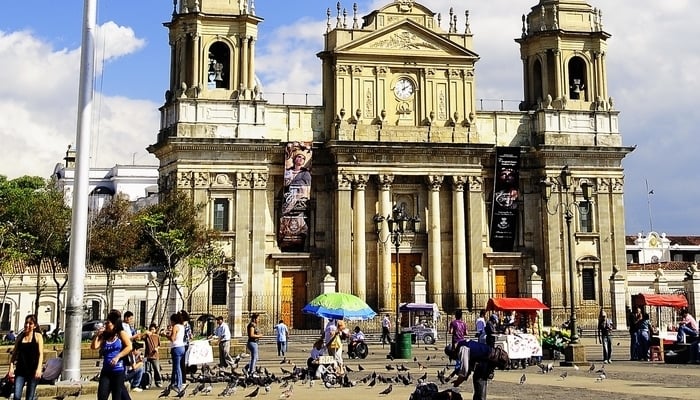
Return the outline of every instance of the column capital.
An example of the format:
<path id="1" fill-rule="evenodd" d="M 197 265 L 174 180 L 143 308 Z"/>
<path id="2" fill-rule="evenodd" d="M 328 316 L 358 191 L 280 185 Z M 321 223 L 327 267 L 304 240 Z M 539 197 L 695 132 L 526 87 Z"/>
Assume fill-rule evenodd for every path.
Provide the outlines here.
<path id="1" fill-rule="evenodd" d="M 338 190 L 351 190 L 352 187 L 353 177 L 354 176 L 350 175 L 343 171 L 340 171 L 337 175 L 336 179 L 337 187 Z"/>
<path id="2" fill-rule="evenodd" d="M 253 185 L 253 176 L 252 172 L 236 172 L 236 178 L 235 185 L 236 189 L 251 189 Z"/>
<path id="3" fill-rule="evenodd" d="M 365 190 L 369 179 L 369 175 L 367 174 L 355 174 L 357 175 L 353 175 L 353 181 L 355 189 L 360 191 Z"/>
<path id="4" fill-rule="evenodd" d="M 483 190 L 483 178 L 480 176 L 469 176 L 468 178 L 469 186 L 469 190 L 473 192 L 479 192 Z"/>
<path id="5" fill-rule="evenodd" d="M 463 192 L 465 186 L 467 182 L 467 177 L 465 176 L 452 176 L 452 185 L 453 191 L 459 192 Z"/>
<path id="6" fill-rule="evenodd" d="M 385 191 L 389 191 L 391 188 L 395 176 L 390 174 L 382 174 L 378 175 L 378 180 L 381 187 L 381 190 Z"/>
<path id="7" fill-rule="evenodd" d="M 251 179 L 253 183 L 253 188 L 256 189 L 267 189 L 268 173 L 266 172 L 252 172 L 251 175 Z"/>
<path id="8" fill-rule="evenodd" d="M 443 182 L 444 178 L 444 176 L 440 175 L 430 175 L 426 178 L 428 179 L 428 183 L 430 186 L 430 190 L 433 191 L 439 191 Z"/>

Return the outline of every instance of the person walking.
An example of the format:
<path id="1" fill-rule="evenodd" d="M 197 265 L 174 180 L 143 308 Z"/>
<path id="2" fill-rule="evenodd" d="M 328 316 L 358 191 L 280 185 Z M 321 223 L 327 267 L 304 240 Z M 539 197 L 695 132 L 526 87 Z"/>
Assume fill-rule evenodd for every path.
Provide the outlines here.
<path id="1" fill-rule="evenodd" d="M 611 363 L 612 350 L 612 346 L 611 333 L 613 329 L 613 325 L 611 320 L 607 316 L 606 312 L 601 308 L 599 315 L 598 324 L 598 335 L 600 339 L 602 344 L 603 356 L 603 363 Z"/>
<path id="2" fill-rule="evenodd" d="M 257 376 L 256 371 L 256 364 L 258 360 L 259 354 L 259 339 L 263 337 L 259 330 L 257 325 L 258 323 L 259 314 L 254 312 L 251 316 L 251 319 L 246 329 L 248 338 L 246 346 L 250 354 L 250 360 L 247 371 L 248 375 L 253 377 Z"/>
<path id="3" fill-rule="evenodd" d="M 36 317 L 33 313 L 25 317 L 24 328 L 23 332 L 16 338 L 10 361 L 8 376 L 14 379 L 14 399 L 20 400 L 23 390 L 26 384 L 26 392 L 25 396 L 26 400 L 34 400 L 37 384 L 42 375 L 43 357 L 43 334 L 37 329 L 38 325 Z"/>
<path id="4" fill-rule="evenodd" d="M 99 375 L 99 380 L 97 394 L 97 400 L 106 400 L 111 396 L 112 400 L 121 400 L 123 395 L 126 372 L 126 367 L 123 360 L 131 351 L 132 345 L 130 337 L 131 335 L 123 330 L 123 323 L 120 312 L 116 310 L 111 310 L 108 314 L 103 327 L 99 329 L 93 338 L 91 344 L 91 349 L 95 350 L 99 350 L 102 357 L 102 368 Z"/>
<path id="5" fill-rule="evenodd" d="M 229 367 L 234 368 L 234 361 L 230 354 L 230 348 L 231 334 L 229 326 L 224 320 L 223 316 L 218 316 L 216 319 L 217 326 L 213 335 L 218 338 L 219 360 L 219 367 L 224 368 Z"/>
<path id="6" fill-rule="evenodd" d="M 463 314 L 462 310 L 456 310 L 454 314 L 454 319 L 450 323 L 448 327 L 448 334 L 450 334 L 452 338 L 452 345 L 455 346 L 459 342 L 465 339 L 467 335 L 467 328 L 466 323 L 462 320 Z"/>
<path id="7" fill-rule="evenodd" d="M 485 309 L 481 309 L 479 315 L 479 316 L 476 321 L 475 326 L 476 335 L 475 336 L 480 342 L 484 343 L 485 339 L 481 340 L 484 333 L 486 322 L 486 311 Z"/>
<path id="8" fill-rule="evenodd" d="M 274 328 L 276 334 L 277 344 L 277 348 L 278 356 L 285 356 L 287 349 L 287 344 L 289 333 L 289 329 L 281 318 L 278 323 Z"/>
<path id="9" fill-rule="evenodd" d="M 391 343 L 390 334 L 391 323 L 390 319 L 389 314 L 385 314 L 381 322 L 382 330 L 382 331 L 381 339 L 383 347 L 386 343 Z"/>

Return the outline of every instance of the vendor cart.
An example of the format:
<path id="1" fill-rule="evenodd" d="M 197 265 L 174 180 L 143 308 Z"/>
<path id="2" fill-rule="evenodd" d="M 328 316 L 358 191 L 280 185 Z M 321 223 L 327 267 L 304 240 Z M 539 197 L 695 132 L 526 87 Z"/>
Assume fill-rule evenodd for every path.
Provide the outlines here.
<path id="1" fill-rule="evenodd" d="M 487 309 L 491 311 L 502 311 L 500 312 L 512 311 L 520 313 L 521 318 L 526 317 L 529 321 L 521 321 L 523 326 L 530 327 L 526 332 L 513 327 L 503 334 L 496 335 L 495 340 L 495 346 L 500 347 L 507 351 L 511 362 L 511 368 L 525 367 L 534 363 L 542 357 L 541 333 L 539 328 L 540 324 L 538 311 L 550 308 L 537 299 L 533 298 L 504 298 L 491 298 L 487 305 Z"/>
<path id="2" fill-rule="evenodd" d="M 433 303 L 401 303 L 399 309 L 401 313 L 407 313 L 409 317 L 401 319 L 404 321 L 409 321 L 409 326 L 401 328 L 403 333 L 410 333 L 412 336 L 412 342 L 417 343 L 422 342 L 426 344 L 434 344 L 438 338 L 437 326 L 440 315 L 437 305 Z"/>

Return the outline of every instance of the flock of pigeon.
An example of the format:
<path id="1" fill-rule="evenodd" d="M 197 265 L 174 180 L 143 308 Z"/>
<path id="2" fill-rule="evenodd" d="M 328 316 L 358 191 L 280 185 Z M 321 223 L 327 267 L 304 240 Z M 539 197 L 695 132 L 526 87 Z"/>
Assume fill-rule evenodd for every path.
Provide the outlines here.
<path id="1" fill-rule="evenodd" d="M 595 373 L 595 382 L 602 382 L 607 378 L 605 370 L 605 365 L 603 365 L 599 368 L 596 367 L 595 363 L 590 363 L 587 373 L 591 374 Z M 540 373 L 544 374 L 548 374 L 554 370 L 554 364 L 551 362 L 546 364 L 542 363 L 536 364 L 540 369 Z M 522 385 L 526 383 L 527 379 L 527 375 L 523 372 L 518 383 Z M 565 380 L 568 376 L 568 371 L 564 370 L 559 376 L 560 379 Z M 573 367 L 575 371 L 579 371 L 580 369 L 575 363 Z"/>

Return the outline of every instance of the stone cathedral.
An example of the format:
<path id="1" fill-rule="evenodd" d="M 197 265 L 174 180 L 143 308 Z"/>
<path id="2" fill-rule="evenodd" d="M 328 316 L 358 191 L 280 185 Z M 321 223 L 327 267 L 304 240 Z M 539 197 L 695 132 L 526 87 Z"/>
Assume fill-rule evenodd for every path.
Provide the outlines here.
<path id="1" fill-rule="evenodd" d="M 323 90 L 321 106 L 270 103 L 256 74 L 256 44 L 260 22 L 253 0 L 176 0 L 170 22 L 166 22 L 171 50 L 170 83 L 162 107 L 158 139 L 148 149 L 158 157 L 160 191 L 183 190 L 197 203 L 206 205 L 200 216 L 209 228 L 218 230 L 229 261 L 225 280 L 241 282 L 243 313 L 260 312 L 300 329 L 310 325 L 300 309 L 318 294 L 325 279 L 335 278 L 338 291 L 356 294 L 378 312 L 393 312 L 398 301 L 413 301 L 415 280 L 424 281 L 427 301 L 450 313 L 457 309 L 479 310 L 491 296 L 540 297 L 551 309 L 552 320 L 564 318 L 572 300 L 577 307 L 598 311 L 600 307 L 624 312 L 626 266 L 622 160 L 634 148 L 623 146 L 606 72 L 607 33 L 603 28 L 602 13 L 583 0 L 539 0 L 515 25 L 520 27 L 519 47 L 522 63 L 523 95 L 518 111 L 484 110 L 478 105 L 476 67 L 478 63 L 467 9 L 441 16 L 414 0 L 394 0 L 362 17 L 355 7 L 329 4 L 324 45 L 317 53 Z M 614 316 L 624 324 L 624 315 Z"/>

